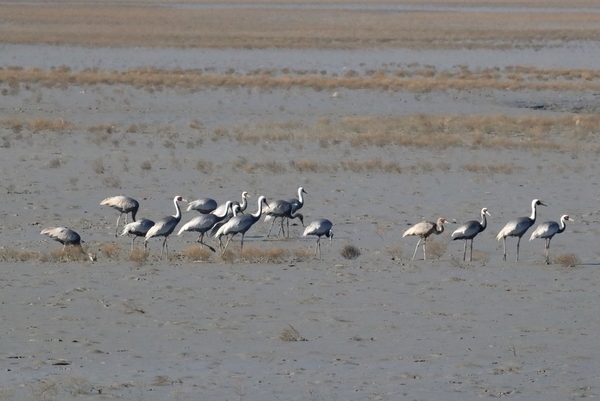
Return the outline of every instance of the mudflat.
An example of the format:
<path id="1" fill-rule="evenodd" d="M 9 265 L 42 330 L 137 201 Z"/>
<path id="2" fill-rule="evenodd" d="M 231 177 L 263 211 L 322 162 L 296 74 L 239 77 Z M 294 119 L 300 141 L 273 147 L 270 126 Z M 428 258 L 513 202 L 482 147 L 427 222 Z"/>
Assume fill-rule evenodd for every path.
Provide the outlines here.
<path id="1" fill-rule="evenodd" d="M 472 33 L 449 35 L 443 45 L 433 40 L 421 50 L 402 39 L 390 42 L 383 33 L 357 30 L 350 46 L 320 25 L 316 27 L 329 41 L 310 40 L 260 41 L 248 31 L 235 34 L 256 41 L 231 42 L 221 31 L 218 47 L 192 41 L 181 48 L 166 39 L 124 46 L 117 43 L 69 43 L 65 22 L 55 24 L 56 44 L 39 40 L 45 28 L 7 2 L 0 4 L 0 15 L 40 28 L 38 36 L 12 36 L 0 45 L 0 166 L 2 170 L 0 260 L 0 400 L 124 399 L 129 400 L 390 400 L 399 399 L 456 400 L 509 396 L 533 400 L 560 400 L 598 396 L 600 318 L 597 311 L 600 254 L 595 247 L 598 233 L 599 72 L 594 64 L 600 50 L 593 21 L 600 12 L 592 1 L 567 8 L 553 2 L 472 6 L 436 1 L 391 10 L 399 15 L 452 14 L 460 22 L 468 12 L 498 17 L 526 12 L 536 24 L 551 24 L 572 34 L 575 19 L 583 32 L 542 40 L 528 32 L 498 30 L 499 40 Z M 315 237 L 302 237 L 303 226 L 293 219 L 288 238 L 267 234 L 270 225 L 261 219 L 246 234 L 242 254 L 238 235 L 221 257 L 215 238 L 205 239 L 217 252 L 198 246 L 195 232 L 169 236 L 169 258 L 159 259 L 163 238 L 149 240 L 146 253 L 139 237 L 130 253 L 131 238 L 114 236 L 117 211 L 99 204 L 106 197 L 122 194 L 139 200 L 138 218 L 158 219 L 175 213 L 174 196 L 240 201 L 242 190 L 250 193 L 248 213 L 256 212 L 259 195 L 271 200 L 295 198 L 299 186 L 305 187 L 304 224 L 323 217 L 333 221 L 334 240 L 321 239 L 322 259 L 314 259 Z M 391 8 L 374 1 L 349 5 L 331 1 L 319 5 L 230 3 L 231 9 L 274 10 L 293 22 L 298 7 L 329 14 L 332 9 L 366 25 Z M 531 214 L 531 200 L 538 198 L 548 205 L 537 209 L 536 224 L 522 237 L 519 262 L 515 262 L 516 238 L 507 238 L 508 262 L 502 262 L 503 246 L 495 237 L 509 220 Z M 452 241 L 451 233 L 467 220 L 478 220 L 482 207 L 489 209 L 488 227 L 474 239 L 473 262 L 463 261 L 463 241 Z M 576 220 L 550 242 L 550 265 L 545 265 L 543 240 L 528 240 L 538 223 L 559 219 L 564 213 Z M 445 232 L 427 240 L 427 262 L 420 247 L 411 261 L 418 237 L 401 237 L 412 224 L 446 217 Z M 82 235 L 84 255 L 39 234 L 44 227 L 67 226 Z M 170 9 L 228 11 L 209 3 L 164 1 L 145 5 Z M 178 228 L 198 214 L 184 211 Z M 131 13 L 141 5 L 125 3 Z"/>

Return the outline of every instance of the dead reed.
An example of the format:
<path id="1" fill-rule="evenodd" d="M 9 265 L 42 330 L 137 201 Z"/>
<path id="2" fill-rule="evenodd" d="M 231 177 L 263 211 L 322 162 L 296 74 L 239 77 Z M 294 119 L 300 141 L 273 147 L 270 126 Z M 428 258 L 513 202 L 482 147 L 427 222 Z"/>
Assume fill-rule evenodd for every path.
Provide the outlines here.
<path id="1" fill-rule="evenodd" d="M 107 243 L 100 246 L 100 250 L 105 257 L 109 259 L 117 259 L 121 251 L 121 247 L 119 244 L 113 243 Z"/>
<path id="2" fill-rule="evenodd" d="M 73 0 L 57 3 L 22 4 L 15 2 L 1 6 L 4 24 L 0 25 L 0 42 L 27 44 L 38 43 L 78 45 L 82 46 L 244 48 L 328 48 L 357 49 L 377 47 L 386 48 L 438 49 L 443 48 L 492 48 L 535 47 L 546 41 L 565 42 L 579 40 L 593 40 L 599 36 L 600 15 L 577 8 L 598 6 L 591 0 L 576 0 L 567 3 L 550 0 L 535 2 L 531 0 L 501 0 L 493 4 L 511 6 L 524 4 L 533 12 L 521 13 L 487 11 L 483 6 L 479 11 L 466 13 L 428 9 L 403 13 L 391 12 L 371 12 L 358 9 L 329 7 L 270 7 L 271 1 L 262 2 L 259 8 L 236 7 L 246 4 L 249 0 L 234 0 L 231 7 L 182 8 L 165 6 L 155 7 L 156 0 L 151 0 L 149 5 L 126 1 L 114 5 L 78 2 Z M 426 4 L 450 5 L 462 4 L 472 6 L 489 2 L 434 0 Z M 570 12 L 561 13 L 535 12 L 538 7 L 568 7 Z M 323 4 L 345 4 L 337 0 L 322 0 Z M 368 2 L 383 5 L 384 1 L 372 0 Z M 285 5 L 297 4 L 289 0 L 284 0 Z"/>
<path id="3" fill-rule="evenodd" d="M 193 245 L 181 251 L 181 254 L 188 259 L 195 261 L 202 261 L 204 262 L 209 260 L 212 256 L 212 252 L 199 245 Z"/>
<path id="4" fill-rule="evenodd" d="M 7 262 L 23 262 L 32 260 L 36 260 L 40 258 L 40 254 L 37 252 L 26 250 L 18 250 L 7 248 L 2 248 L 0 251 L 0 260 Z"/>
<path id="5" fill-rule="evenodd" d="M 135 262 L 138 266 L 142 266 L 147 261 L 149 254 L 149 252 L 143 249 L 139 248 L 135 248 L 130 252 L 129 256 L 129 260 Z"/>
<path id="6" fill-rule="evenodd" d="M 299 331 L 293 326 L 289 324 L 283 328 L 279 335 L 279 337 L 282 341 L 291 342 L 308 341 L 307 339 L 301 336 Z"/>
<path id="7" fill-rule="evenodd" d="M 445 253 L 447 249 L 447 242 L 443 241 L 428 240 L 427 243 L 426 250 L 428 255 L 436 259 L 440 259 Z"/>
<path id="8" fill-rule="evenodd" d="M 555 263 L 559 263 L 560 264 L 564 267 L 575 267 L 581 263 L 581 261 L 579 257 L 572 253 L 564 253 L 566 254 L 562 254 L 556 255 L 554 259 Z"/>
<path id="9" fill-rule="evenodd" d="M 340 254 L 344 259 L 351 260 L 357 259 L 361 254 L 360 249 L 357 247 L 353 245 L 346 245 L 340 250 Z"/>
<path id="10" fill-rule="evenodd" d="M 272 248 L 265 250 L 260 249 L 255 247 L 245 247 L 242 254 L 242 258 L 251 263 L 281 263 L 285 261 L 289 254 L 289 251 L 281 248 Z"/>

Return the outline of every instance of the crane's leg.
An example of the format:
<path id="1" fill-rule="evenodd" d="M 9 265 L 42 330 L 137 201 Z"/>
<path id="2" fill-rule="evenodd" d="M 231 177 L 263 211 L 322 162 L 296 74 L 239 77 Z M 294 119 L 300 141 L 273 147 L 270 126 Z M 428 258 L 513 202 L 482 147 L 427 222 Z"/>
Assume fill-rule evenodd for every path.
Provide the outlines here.
<path id="1" fill-rule="evenodd" d="M 289 230 L 289 218 L 286 218 L 287 226 L 287 238 L 289 238 L 289 233 L 290 235 Z"/>
<path id="2" fill-rule="evenodd" d="M 549 257 L 549 250 L 551 238 L 547 238 L 549 239 L 546 239 L 546 245 L 545 249 L 546 253 L 546 264 L 550 264 Z"/>
<path id="3" fill-rule="evenodd" d="M 229 243 L 235 234 L 231 234 L 228 239 L 225 245 L 225 246 L 222 251 L 221 255 L 223 255 L 225 252 L 229 244 Z"/>
<path id="4" fill-rule="evenodd" d="M 473 239 L 471 239 L 470 254 L 470 262 L 472 262 L 472 258 L 473 246 Z"/>
<path id="5" fill-rule="evenodd" d="M 423 247 L 424 259 L 426 262 L 426 242 L 427 238 L 424 238 L 423 241 Z"/>
<path id="6" fill-rule="evenodd" d="M 275 217 L 272 222 L 268 232 L 267 237 L 269 237 L 273 226 L 277 218 Z"/>
<path id="7" fill-rule="evenodd" d="M 420 243 L 422 239 L 423 238 L 419 238 L 419 240 L 415 248 L 415 251 L 414 252 L 411 260 L 415 260 L 415 257 Z"/>
<path id="8" fill-rule="evenodd" d="M 286 234 L 285 236 L 284 221 L 284 217 L 281 217 L 280 226 L 280 231 L 283 237 L 285 238 Z"/>
<path id="9" fill-rule="evenodd" d="M 121 214 L 122 216 L 122 212 L 118 217 L 117 219 L 115 233 L 115 237 L 119 236 L 118 235 L 118 230 Z"/>
<path id="10" fill-rule="evenodd" d="M 506 261 L 507 254 L 506 251 L 506 237 L 503 237 L 503 249 L 504 247 L 503 261 Z"/>
<path id="11" fill-rule="evenodd" d="M 134 242 L 136 238 L 135 234 L 132 239 L 131 250 L 132 253 L 134 249 Z"/>
<path id="12" fill-rule="evenodd" d="M 463 257 L 463 261 L 466 261 L 466 255 L 467 241 L 469 240 L 465 239 L 464 242 L 464 248 Z"/>
<path id="13" fill-rule="evenodd" d="M 516 260 L 518 263 L 519 255 L 520 241 L 521 237 L 518 237 L 517 247 L 516 256 Z"/>
<path id="14" fill-rule="evenodd" d="M 320 261 L 321 259 L 321 250 L 320 241 L 320 237 L 319 237 L 317 242 L 318 248 L 318 257 Z"/>
<path id="15" fill-rule="evenodd" d="M 245 233 L 242 233 L 241 241 L 240 252 L 240 256 L 241 256 L 243 252 L 243 248 L 244 238 Z"/>

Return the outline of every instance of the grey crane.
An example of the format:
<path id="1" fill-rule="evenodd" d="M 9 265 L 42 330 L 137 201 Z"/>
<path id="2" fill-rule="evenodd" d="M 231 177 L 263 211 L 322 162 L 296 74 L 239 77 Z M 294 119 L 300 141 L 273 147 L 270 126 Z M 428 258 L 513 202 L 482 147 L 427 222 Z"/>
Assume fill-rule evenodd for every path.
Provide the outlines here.
<path id="1" fill-rule="evenodd" d="M 217 207 L 217 203 L 214 199 L 210 198 L 202 198 L 189 202 L 186 211 L 190 211 L 195 210 L 202 214 L 207 214 L 213 212 Z"/>
<path id="2" fill-rule="evenodd" d="M 228 216 L 232 203 L 231 201 L 227 201 L 224 209 L 221 214 L 211 214 L 213 213 L 198 216 L 192 219 L 181 227 L 177 235 L 179 236 L 186 231 L 192 231 L 200 233 L 196 241 L 205 246 L 214 252 L 216 251 L 213 247 L 203 242 L 203 238 L 206 232 L 207 232 L 219 222 Z M 235 206 L 239 209 L 239 204 Z"/>
<path id="3" fill-rule="evenodd" d="M 444 232 L 443 223 L 447 222 L 445 218 L 439 217 L 436 223 L 425 221 L 418 223 L 414 225 L 408 229 L 403 233 L 403 237 L 410 236 L 418 236 L 420 237 L 415 249 L 412 259 L 414 261 L 421 240 L 423 240 L 423 244 L 424 260 L 426 260 L 426 241 L 429 236 L 433 234 L 439 235 Z"/>
<path id="4" fill-rule="evenodd" d="M 545 250 L 546 264 L 549 264 L 549 250 L 550 242 L 554 235 L 561 233 L 565 230 L 566 226 L 565 221 L 569 221 L 574 222 L 568 215 L 563 215 L 560 220 L 560 224 L 554 221 L 549 221 L 542 223 L 535 229 L 530 238 L 530 241 L 537 238 L 541 238 L 545 239 Z"/>
<path id="5" fill-rule="evenodd" d="M 63 244 L 63 251 L 67 245 L 71 245 L 79 247 L 81 250 L 81 239 L 80 235 L 76 232 L 68 228 L 64 227 L 49 227 L 51 228 L 46 228 L 41 231 L 40 234 L 45 235 L 58 242 Z"/>
<path id="6" fill-rule="evenodd" d="M 331 244 L 334 234 L 332 230 L 333 225 L 331 221 L 327 219 L 317 219 L 309 224 L 305 229 L 302 235 L 304 237 L 310 235 L 314 235 L 318 237 L 315 247 L 315 258 L 318 256 L 319 259 L 321 259 L 321 255 L 320 240 L 323 235 L 329 238 Z"/>
<path id="7" fill-rule="evenodd" d="M 535 222 L 536 218 L 537 206 L 548 206 L 538 199 L 534 199 L 531 204 L 532 213 L 530 217 L 522 217 L 509 221 L 496 237 L 498 241 L 503 240 L 504 250 L 503 261 L 506 261 L 507 254 L 506 249 L 506 237 L 510 236 L 513 237 L 518 237 L 516 253 L 516 260 L 518 263 L 520 243 L 521 238 L 526 232 Z"/>
<path id="8" fill-rule="evenodd" d="M 289 220 L 292 219 L 299 218 L 304 228 L 303 215 L 296 212 L 303 206 L 304 202 L 303 193 L 306 193 L 303 187 L 299 187 L 298 192 L 298 199 L 292 199 L 287 201 L 283 200 L 277 200 L 270 202 L 264 212 L 265 216 L 265 222 L 271 221 L 271 225 L 268 232 L 267 237 L 269 237 L 274 224 L 277 218 L 281 218 L 281 223 L 279 231 L 285 236 L 285 231 L 283 225 L 285 218 L 287 222 L 288 233 L 287 236 L 289 239 Z"/>
<path id="9" fill-rule="evenodd" d="M 243 252 L 243 243 L 245 234 L 261 217 L 263 205 L 267 205 L 266 199 L 263 195 L 258 198 L 258 209 L 255 213 L 251 214 L 238 215 L 232 218 L 218 230 L 214 237 L 219 239 L 221 242 L 221 236 L 225 235 L 229 235 L 229 237 L 221 254 L 223 254 L 232 238 L 238 233 L 242 233 L 240 252 Z"/>
<path id="10" fill-rule="evenodd" d="M 214 237 L 220 228 L 230 220 L 229 213 L 228 213 L 227 217 L 223 219 L 214 225 L 211 229 L 209 235 L 210 236 Z M 232 216 L 230 217 L 235 217 L 240 212 L 240 208 L 239 204 L 232 204 L 231 210 Z M 221 249 L 222 247 L 222 243 L 219 237 L 220 247 Z"/>
<path id="11" fill-rule="evenodd" d="M 163 253 L 166 247 L 167 257 L 168 260 L 168 246 L 167 241 L 168 237 L 174 230 L 181 219 L 181 210 L 178 202 L 187 201 L 180 196 L 173 197 L 173 202 L 176 209 L 176 214 L 171 216 L 166 217 L 157 221 L 154 226 L 149 229 L 145 236 L 144 246 L 147 247 L 147 243 L 150 238 L 162 236 L 164 237 L 164 239 L 161 250 L 160 259 L 162 259 Z"/>
<path id="12" fill-rule="evenodd" d="M 231 201 L 231 209 L 228 208 L 226 203 L 218 206 L 218 207 L 210 213 L 220 215 L 229 210 L 227 217 L 233 217 L 233 208 L 238 204 L 238 210 L 243 213 L 247 207 L 247 198 L 251 196 L 244 190 L 241 195 L 242 200 L 241 203 L 237 201 Z"/>
<path id="13" fill-rule="evenodd" d="M 132 236 L 131 251 L 135 250 L 134 249 L 134 242 L 137 237 L 145 237 L 150 228 L 154 227 L 154 221 L 147 219 L 138 219 L 137 221 L 126 224 L 121 232 L 121 236 L 127 235 Z M 144 243 L 145 248 L 147 247 L 147 243 Z"/>
<path id="14" fill-rule="evenodd" d="M 130 197 L 120 195 L 118 196 L 108 197 L 99 204 L 103 206 L 108 206 L 113 208 L 120 212 L 116 225 L 115 236 L 116 238 L 118 235 L 118 227 L 121 216 L 125 213 L 125 224 L 128 223 L 127 219 L 127 215 L 131 212 L 132 220 L 136 222 L 136 215 L 139 208 L 139 204 L 138 201 Z"/>
<path id="15" fill-rule="evenodd" d="M 470 253 L 470 257 L 469 261 L 472 261 L 473 243 L 474 237 L 485 230 L 487 226 L 487 222 L 486 215 L 491 216 L 487 208 L 482 208 L 481 213 L 481 222 L 474 220 L 469 221 L 462 225 L 457 228 L 452 234 L 453 240 L 464 240 L 464 245 L 463 260 L 466 260 L 466 252 L 467 244 L 468 240 L 471 240 Z"/>

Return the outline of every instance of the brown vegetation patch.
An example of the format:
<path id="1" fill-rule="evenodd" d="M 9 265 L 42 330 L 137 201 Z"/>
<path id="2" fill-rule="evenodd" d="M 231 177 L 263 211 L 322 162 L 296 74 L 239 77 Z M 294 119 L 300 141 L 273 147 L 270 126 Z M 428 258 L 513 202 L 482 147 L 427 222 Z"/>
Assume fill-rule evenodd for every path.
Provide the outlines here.
<path id="1" fill-rule="evenodd" d="M 288 324 L 288 325 L 284 327 L 280 333 L 279 337 L 282 341 L 291 342 L 308 341 L 307 339 L 301 336 L 299 332 L 295 327 L 290 324 Z"/>
<path id="2" fill-rule="evenodd" d="M 243 251 L 242 256 L 245 260 L 251 263 L 283 263 L 290 253 L 286 250 L 281 248 L 271 248 L 267 250 L 263 250 L 258 248 L 252 247 L 245 247 Z"/>
<path id="3" fill-rule="evenodd" d="M 10 262 L 22 262 L 39 259 L 41 255 L 37 252 L 26 250 L 16 250 L 8 248 L 2 248 L 0 251 L 0 260 Z"/>
<path id="4" fill-rule="evenodd" d="M 100 248 L 100 250 L 105 257 L 109 259 L 116 259 L 121 251 L 121 247 L 119 244 L 113 243 L 108 243 L 106 244 L 102 244 Z"/>
<path id="5" fill-rule="evenodd" d="M 211 258 L 212 252 L 199 245 L 193 245 L 181 251 L 181 254 L 187 258 L 194 261 L 207 261 Z"/>
<path id="6" fill-rule="evenodd" d="M 580 258 L 576 255 L 572 253 L 564 253 L 566 254 L 562 254 L 556 255 L 554 259 L 555 263 L 559 263 L 560 264 L 564 267 L 575 267 L 581 263 L 581 262 Z"/>
<path id="7" fill-rule="evenodd" d="M 129 260 L 134 262 L 140 266 L 144 264 L 147 260 L 149 255 L 149 251 L 139 248 L 135 248 L 130 252 L 129 256 Z"/>
<path id="8" fill-rule="evenodd" d="M 361 254 L 360 249 L 357 247 L 353 245 L 345 245 L 340 251 L 340 255 L 345 259 L 352 260 L 357 259 Z"/>

